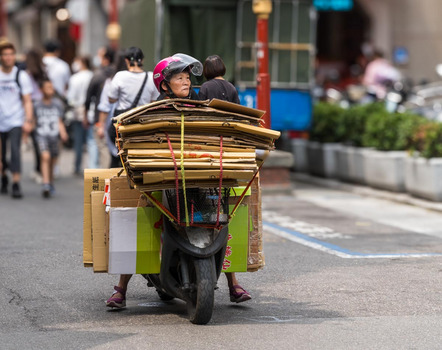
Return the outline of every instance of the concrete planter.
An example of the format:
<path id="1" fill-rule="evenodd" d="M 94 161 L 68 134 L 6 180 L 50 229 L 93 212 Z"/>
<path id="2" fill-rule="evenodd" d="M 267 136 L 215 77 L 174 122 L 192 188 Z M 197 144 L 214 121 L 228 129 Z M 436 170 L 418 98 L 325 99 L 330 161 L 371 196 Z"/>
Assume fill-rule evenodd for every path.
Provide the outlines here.
<path id="1" fill-rule="evenodd" d="M 407 192 L 415 196 L 435 201 L 442 201 L 442 158 L 435 158 L 427 159 L 420 157 L 407 157 L 405 160 L 405 187 Z"/>
<path id="2" fill-rule="evenodd" d="M 330 178 L 337 178 L 337 152 L 342 145 L 335 143 L 326 143 L 322 144 L 318 142 L 309 142 L 307 146 L 308 166 L 309 172 L 313 175 Z"/>
<path id="3" fill-rule="evenodd" d="M 305 139 L 293 139 L 292 138 L 291 143 L 292 152 L 294 156 L 294 167 L 295 171 L 304 173 L 308 172 L 308 163 L 307 146 L 309 141 Z"/>
<path id="4" fill-rule="evenodd" d="M 398 192 L 405 191 L 405 160 L 407 157 L 407 152 L 403 151 L 380 151 L 372 150 L 365 153 L 363 157 L 364 159 L 365 177 L 368 185 L 377 188 Z"/>
<path id="5" fill-rule="evenodd" d="M 364 184 L 366 183 L 365 175 L 364 162 L 364 154 L 373 150 L 370 148 L 362 148 L 350 146 L 343 146 L 337 151 L 337 170 L 338 178 L 343 181 Z"/>

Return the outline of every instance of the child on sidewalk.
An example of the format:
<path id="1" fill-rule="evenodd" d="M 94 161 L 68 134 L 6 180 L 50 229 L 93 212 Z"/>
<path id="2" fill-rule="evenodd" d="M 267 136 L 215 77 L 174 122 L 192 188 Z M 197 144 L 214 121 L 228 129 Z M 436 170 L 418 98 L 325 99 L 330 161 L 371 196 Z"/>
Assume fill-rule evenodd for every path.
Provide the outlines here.
<path id="1" fill-rule="evenodd" d="M 42 194 L 44 198 L 49 198 L 55 191 L 53 184 L 53 176 L 54 166 L 59 153 L 59 136 L 63 142 L 67 141 L 68 137 L 65 127 L 62 121 L 63 109 L 60 103 L 54 99 L 55 91 L 52 82 L 46 79 L 41 82 L 41 89 L 43 97 L 41 101 L 36 103 L 34 107 L 34 113 L 36 120 L 36 134 L 37 140 L 41 153 L 41 169 L 43 181 L 43 185 Z"/>

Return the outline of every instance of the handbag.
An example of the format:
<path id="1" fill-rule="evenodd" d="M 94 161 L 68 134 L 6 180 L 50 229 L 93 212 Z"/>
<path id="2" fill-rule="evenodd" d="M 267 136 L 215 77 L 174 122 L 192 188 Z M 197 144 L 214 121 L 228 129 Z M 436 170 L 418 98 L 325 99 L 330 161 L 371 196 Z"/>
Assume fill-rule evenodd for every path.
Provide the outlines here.
<path id="1" fill-rule="evenodd" d="M 115 117 L 132 109 L 136 107 L 137 107 L 139 101 L 145 85 L 147 81 L 148 73 L 149 72 L 145 72 L 145 77 L 141 86 L 134 100 L 129 108 L 125 109 L 119 109 L 121 110 L 116 109 L 114 113 L 113 117 Z M 115 124 L 111 122 L 107 130 L 109 136 L 112 142 L 115 143 L 116 139 L 116 130 L 114 125 Z"/>

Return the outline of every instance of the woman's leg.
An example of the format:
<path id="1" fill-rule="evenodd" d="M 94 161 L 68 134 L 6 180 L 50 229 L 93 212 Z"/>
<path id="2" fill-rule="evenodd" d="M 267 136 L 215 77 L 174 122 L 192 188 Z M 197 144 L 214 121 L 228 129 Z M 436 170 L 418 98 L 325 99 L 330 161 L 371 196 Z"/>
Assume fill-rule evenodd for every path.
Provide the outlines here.
<path id="1" fill-rule="evenodd" d="M 233 273 L 225 273 L 228 282 L 230 298 L 231 302 L 235 302 L 238 303 L 246 301 L 251 299 L 250 295 L 244 288 L 240 286 L 236 277 L 235 273 L 231 272 Z"/>
<path id="2" fill-rule="evenodd" d="M 126 291 L 127 289 L 128 284 L 132 276 L 132 274 L 122 274 L 124 275 L 120 275 L 120 277 L 119 281 L 118 286 Z"/>
<path id="3" fill-rule="evenodd" d="M 115 291 L 112 295 L 106 302 L 106 306 L 111 307 L 121 308 L 125 306 L 126 304 L 126 293 L 128 284 L 132 276 L 131 274 L 122 274 L 124 275 L 120 275 L 120 277 L 118 285 L 114 287 Z"/>

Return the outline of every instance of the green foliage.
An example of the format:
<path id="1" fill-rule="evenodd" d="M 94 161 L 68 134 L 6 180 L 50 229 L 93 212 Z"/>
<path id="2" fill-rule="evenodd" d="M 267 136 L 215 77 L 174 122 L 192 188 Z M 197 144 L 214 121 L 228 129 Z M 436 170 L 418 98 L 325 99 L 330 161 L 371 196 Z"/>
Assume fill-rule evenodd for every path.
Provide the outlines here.
<path id="1" fill-rule="evenodd" d="M 413 140 L 414 149 L 419 151 L 421 156 L 427 158 L 442 157 L 442 124 L 438 122 L 427 122 L 421 124 L 418 128 L 414 135 Z"/>
<path id="2" fill-rule="evenodd" d="M 408 113 L 389 113 L 381 103 L 353 106 L 346 110 L 332 104 L 322 102 L 315 105 L 313 113 L 313 124 L 311 132 L 311 140 L 322 142 L 338 142 L 359 147 L 372 147 L 378 150 L 390 151 L 395 150 L 402 150 L 419 151 L 425 158 L 442 157 L 442 124 L 437 122 L 431 122 L 419 115 Z"/>
<path id="3" fill-rule="evenodd" d="M 345 126 L 343 122 L 343 109 L 336 105 L 320 102 L 314 106 L 313 115 L 313 126 L 310 135 L 310 140 L 317 141 L 324 143 L 331 142 L 343 142 L 345 133 L 344 128 Z"/>
<path id="4" fill-rule="evenodd" d="M 374 104 L 358 105 L 354 106 L 344 111 L 343 121 L 343 127 L 345 131 L 344 139 L 344 143 L 352 146 L 361 147 L 363 144 L 363 136 L 365 131 L 367 120 L 371 114 L 384 111 L 383 105 L 379 103 L 372 103 Z"/>
<path id="5" fill-rule="evenodd" d="M 362 146 L 367 147 L 373 147 L 378 150 L 390 151 L 397 150 L 408 150 L 413 148 L 413 137 L 420 125 L 424 123 L 425 119 L 417 115 L 405 113 L 390 113 L 385 110 L 379 110 L 369 115 L 367 119 L 365 132 L 362 138 Z"/>

